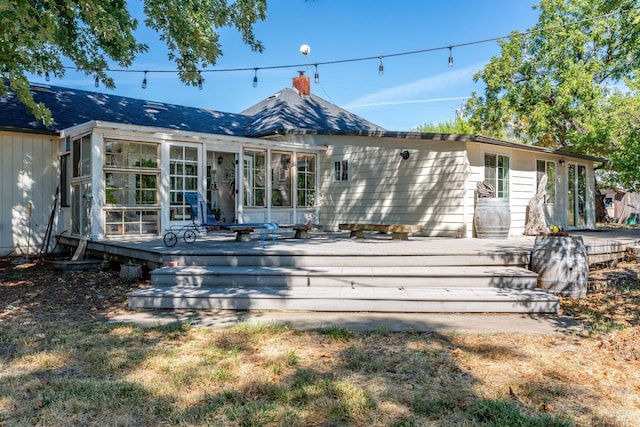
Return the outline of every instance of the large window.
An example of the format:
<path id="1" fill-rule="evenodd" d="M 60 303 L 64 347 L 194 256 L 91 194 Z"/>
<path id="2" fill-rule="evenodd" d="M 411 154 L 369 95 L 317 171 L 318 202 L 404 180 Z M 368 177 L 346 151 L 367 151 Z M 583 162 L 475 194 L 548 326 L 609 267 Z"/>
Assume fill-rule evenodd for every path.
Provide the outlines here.
<path id="1" fill-rule="evenodd" d="M 316 173 L 316 156 L 309 154 L 299 154 L 297 157 L 296 167 L 297 165 L 297 207 L 313 207 L 316 203 L 315 195 Z"/>
<path id="2" fill-rule="evenodd" d="M 487 153 L 485 155 L 485 181 L 494 186 L 497 198 L 509 198 L 509 157 L 507 156 Z"/>
<path id="3" fill-rule="evenodd" d="M 157 234 L 159 229 L 159 212 L 160 206 L 158 193 L 159 187 L 158 144 L 106 140 L 104 149 L 105 213 L 106 235 L 117 235 Z"/>
<path id="4" fill-rule="evenodd" d="M 552 161 L 541 160 L 537 160 L 536 165 L 536 177 L 537 187 L 538 189 L 541 180 L 545 173 L 547 175 L 546 194 L 544 199 L 544 203 L 548 203 L 550 204 L 555 203 L 556 195 L 556 163 Z"/>
<path id="5" fill-rule="evenodd" d="M 244 203 L 244 207 L 266 207 L 266 152 L 255 150 L 245 150 L 243 157 L 243 171 Z"/>
<path id="6" fill-rule="evenodd" d="M 292 153 L 272 152 L 271 159 L 271 205 L 275 207 L 292 207 L 292 194 L 291 169 Z"/>
<path id="7" fill-rule="evenodd" d="M 193 147 L 179 146 L 170 146 L 170 166 L 169 170 L 170 186 L 170 220 L 190 220 L 190 209 L 183 196 L 184 191 L 198 191 L 198 149 Z"/>

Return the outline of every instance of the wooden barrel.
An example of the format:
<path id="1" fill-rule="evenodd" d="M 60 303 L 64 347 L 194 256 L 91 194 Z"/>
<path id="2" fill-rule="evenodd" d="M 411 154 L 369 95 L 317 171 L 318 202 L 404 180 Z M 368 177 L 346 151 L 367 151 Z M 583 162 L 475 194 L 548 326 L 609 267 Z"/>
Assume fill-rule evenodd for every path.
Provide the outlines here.
<path id="1" fill-rule="evenodd" d="M 531 270 L 538 273 L 538 287 L 544 289 L 550 293 L 577 298 L 586 296 L 589 269 L 587 251 L 581 236 L 538 236 L 535 241 L 531 259 Z"/>
<path id="2" fill-rule="evenodd" d="M 474 216 L 474 225 L 476 233 L 476 237 L 481 238 L 508 238 L 511 220 L 509 202 L 507 199 L 491 198 L 478 198 Z"/>

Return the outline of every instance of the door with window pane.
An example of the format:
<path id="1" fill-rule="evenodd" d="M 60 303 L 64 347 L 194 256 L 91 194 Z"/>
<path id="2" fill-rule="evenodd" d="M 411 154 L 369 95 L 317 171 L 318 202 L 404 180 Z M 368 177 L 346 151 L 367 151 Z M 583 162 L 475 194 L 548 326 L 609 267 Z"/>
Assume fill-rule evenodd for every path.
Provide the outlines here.
<path id="1" fill-rule="evenodd" d="M 175 221 L 183 221 L 190 220 L 191 214 L 190 209 L 183 196 L 184 192 L 194 192 L 198 191 L 198 148 L 173 145 L 170 149 L 170 163 L 169 168 L 170 190 L 170 220 Z"/>
<path id="2" fill-rule="evenodd" d="M 586 195 L 587 191 L 586 184 L 586 167 L 583 165 L 573 164 L 569 164 L 567 169 L 568 187 L 568 211 L 567 226 L 574 228 L 586 226 Z"/>

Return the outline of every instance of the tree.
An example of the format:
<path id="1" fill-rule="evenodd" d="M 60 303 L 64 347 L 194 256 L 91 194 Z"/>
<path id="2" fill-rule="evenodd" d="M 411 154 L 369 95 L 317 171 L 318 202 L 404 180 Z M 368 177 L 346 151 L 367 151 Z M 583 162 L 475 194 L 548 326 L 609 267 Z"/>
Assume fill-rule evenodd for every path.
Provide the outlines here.
<path id="1" fill-rule="evenodd" d="M 4 79 L 0 79 L 0 96 L 12 90 L 39 121 L 51 123 L 50 111 L 44 105 L 35 103 L 29 89 L 27 74 L 43 75 L 49 72 L 61 79 L 66 71 L 62 60 L 68 59 L 77 68 L 100 79 L 107 88 L 115 88 L 114 81 L 107 74 L 110 61 L 123 68 L 130 67 L 138 54 L 147 50 L 148 46 L 133 37 L 139 22 L 130 15 L 125 0 L 1 0 L 0 9 L 0 71 L 4 73 Z M 262 52 L 264 46 L 254 37 L 253 26 L 257 21 L 266 19 L 266 0 L 236 0 L 229 3 L 225 0 L 144 0 L 145 25 L 155 30 L 168 47 L 170 60 L 175 62 L 181 82 L 190 85 L 198 84 L 200 70 L 215 63 L 222 53 L 217 29 L 229 26 L 237 28 L 246 44 L 256 51 Z"/>
<path id="2" fill-rule="evenodd" d="M 456 119 L 439 123 L 427 123 L 417 127 L 415 130 L 416 132 L 429 133 L 441 133 L 464 134 L 470 134 L 474 133 L 474 129 L 469 123 L 469 122 L 462 118 L 456 116 Z"/>
<path id="3" fill-rule="evenodd" d="M 611 124 L 601 127 L 610 115 L 612 87 L 624 81 L 635 81 L 640 67 L 640 16 L 636 0 L 541 0 L 537 8 L 541 11 L 537 24 L 524 33 L 513 32 L 508 39 L 500 40 L 501 55 L 492 58 L 485 68 L 475 75 L 473 79 L 485 81 L 486 87 L 483 96 L 474 92 L 467 106 L 467 113 L 471 124 L 482 132 L 497 135 L 510 127 L 518 137 L 535 144 L 561 148 L 587 154 L 600 155 L 610 153 L 610 136 L 622 131 Z M 614 103 L 629 101 L 622 97 Z M 625 123 L 616 120 L 619 126 L 626 127 Z"/>

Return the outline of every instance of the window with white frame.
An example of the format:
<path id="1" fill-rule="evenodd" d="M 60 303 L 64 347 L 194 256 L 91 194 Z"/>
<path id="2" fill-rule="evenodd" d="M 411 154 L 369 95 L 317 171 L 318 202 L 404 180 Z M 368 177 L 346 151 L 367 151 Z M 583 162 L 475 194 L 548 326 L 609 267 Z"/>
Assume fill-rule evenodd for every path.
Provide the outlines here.
<path id="1" fill-rule="evenodd" d="M 73 178 L 91 175 L 91 135 L 89 134 L 81 137 L 77 138 L 72 141 L 73 169 Z"/>
<path id="2" fill-rule="evenodd" d="M 103 164 L 105 188 L 105 234 L 110 235 L 124 235 L 157 234 L 159 229 L 159 214 L 160 206 L 158 193 L 159 189 L 159 144 L 114 140 L 105 140 L 104 147 L 104 160 Z"/>
<path id="3" fill-rule="evenodd" d="M 297 207 L 312 207 L 316 205 L 315 189 L 316 179 L 316 156 L 312 154 L 298 154 L 296 163 L 297 169 L 297 181 L 296 185 L 297 195 Z"/>
<path id="4" fill-rule="evenodd" d="M 194 147 L 172 145 L 170 148 L 169 171 L 170 189 L 170 217 L 171 221 L 190 220 L 190 208 L 183 195 L 185 191 L 193 192 L 198 191 L 198 149 Z"/>
<path id="5" fill-rule="evenodd" d="M 509 163 L 509 157 L 504 155 L 485 153 L 484 159 L 485 161 L 485 181 L 492 185 L 496 191 L 496 197 L 508 199 L 510 186 L 509 181 L 509 174 L 510 170 Z"/>
<path id="6" fill-rule="evenodd" d="M 536 160 L 536 189 L 538 189 L 542 178 L 545 174 L 547 175 L 546 194 L 544 199 L 544 203 L 552 204 L 555 203 L 556 197 L 556 164 L 554 161 L 544 160 Z"/>
<path id="7" fill-rule="evenodd" d="M 245 150 L 243 156 L 243 171 L 244 207 L 266 207 L 266 151 L 262 150 Z"/>
<path id="8" fill-rule="evenodd" d="M 292 153 L 288 152 L 279 152 L 273 151 L 271 155 L 271 205 L 275 207 L 292 207 L 292 193 L 291 188 L 292 183 L 291 179 Z"/>
<path id="9" fill-rule="evenodd" d="M 345 182 L 350 180 L 349 165 L 349 159 L 337 159 L 333 161 L 333 182 Z"/>

